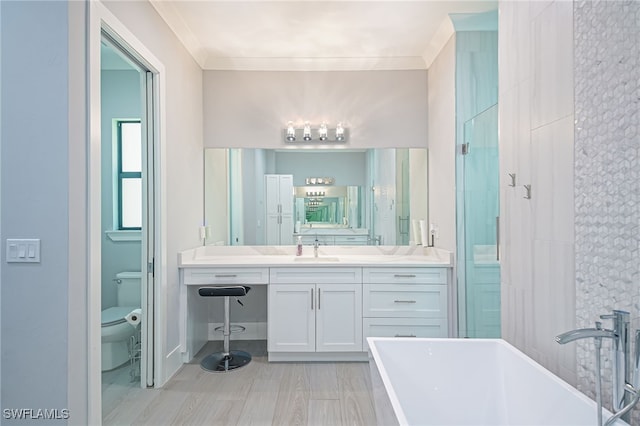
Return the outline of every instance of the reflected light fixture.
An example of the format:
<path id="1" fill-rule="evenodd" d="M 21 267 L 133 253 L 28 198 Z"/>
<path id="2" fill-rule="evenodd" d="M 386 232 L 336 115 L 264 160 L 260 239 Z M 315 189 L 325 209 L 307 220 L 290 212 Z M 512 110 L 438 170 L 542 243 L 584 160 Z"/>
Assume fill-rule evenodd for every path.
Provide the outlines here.
<path id="1" fill-rule="evenodd" d="M 333 185 L 335 181 L 335 178 L 331 177 L 307 177 L 305 180 L 305 184 L 308 185 Z"/>

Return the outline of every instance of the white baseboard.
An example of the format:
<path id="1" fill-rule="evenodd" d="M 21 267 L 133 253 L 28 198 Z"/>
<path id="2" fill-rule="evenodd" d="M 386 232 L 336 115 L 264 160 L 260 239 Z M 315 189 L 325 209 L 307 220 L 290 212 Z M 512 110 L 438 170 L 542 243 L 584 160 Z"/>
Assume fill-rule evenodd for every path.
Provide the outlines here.
<path id="1" fill-rule="evenodd" d="M 164 365 L 164 375 L 163 380 L 156 380 L 156 383 L 154 383 L 154 387 L 161 387 L 168 382 L 169 379 L 183 366 L 183 362 L 180 344 L 166 355 Z"/>
<path id="2" fill-rule="evenodd" d="M 268 362 L 369 362 L 369 357 L 367 352 L 287 352 L 268 352 Z"/>
<path id="3" fill-rule="evenodd" d="M 246 330 L 242 332 L 231 332 L 231 340 L 267 340 L 267 322 L 249 322 L 247 323 L 232 323 L 232 326 L 236 325 L 245 327 Z M 215 331 L 215 327 L 221 327 L 223 323 L 208 323 L 208 340 L 223 340 L 223 335 L 222 331 Z"/>

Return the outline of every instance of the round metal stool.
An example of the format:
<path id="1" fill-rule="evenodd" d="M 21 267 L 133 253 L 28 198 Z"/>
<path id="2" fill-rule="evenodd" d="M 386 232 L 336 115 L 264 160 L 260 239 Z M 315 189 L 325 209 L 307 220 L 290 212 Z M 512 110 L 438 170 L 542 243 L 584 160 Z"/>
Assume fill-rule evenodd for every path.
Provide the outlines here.
<path id="1" fill-rule="evenodd" d="M 239 304 L 243 305 L 237 298 L 246 295 L 251 287 L 240 285 L 231 285 L 229 286 L 216 286 L 200 287 L 198 290 L 199 295 L 203 297 L 224 297 L 224 319 L 223 332 L 224 340 L 222 352 L 217 352 L 207 355 L 201 362 L 201 367 L 205 370 L 213 372 L 227 372 L 247 365 L 251 360 L 251 356 L 248 352 L 237 350 L 230 350 L 229 347 L 231 328 L 229 317 L 230 307 L 230 297 L 234 297 Z"/>

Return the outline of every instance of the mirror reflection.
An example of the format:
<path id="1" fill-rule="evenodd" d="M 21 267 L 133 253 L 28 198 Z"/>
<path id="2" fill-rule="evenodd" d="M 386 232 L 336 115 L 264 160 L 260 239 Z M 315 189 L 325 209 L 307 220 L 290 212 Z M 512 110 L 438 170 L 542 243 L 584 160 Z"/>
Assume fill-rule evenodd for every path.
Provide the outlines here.
<path id="1" fill-rule="evenodd" d="M 361 199 L 361 186 L 331 186 L 320 189 L 315 186 L 295 186 L 294 191 L 294 210 L 297 222 L 306 225 L 326 225 L 337 228 L 341 227 L 358 228 L 364 215 L 364 205 Z"/>
<path id="2" fill-rule="evenodd" d="M 256 148 L 230 149 L 209 147 L 205 152 L 205 186 L 204 243 L 222 245 L 293 245 L 300 236 L 305 244 L 313 244 L 316 240 L 322 245 L 364 245 L 369 244 L 404 245 L 411 244 L 410 221 L 427 220 L 427 150 L 394 148 L 359 150 L 295 149 L 271 150 Z"/>

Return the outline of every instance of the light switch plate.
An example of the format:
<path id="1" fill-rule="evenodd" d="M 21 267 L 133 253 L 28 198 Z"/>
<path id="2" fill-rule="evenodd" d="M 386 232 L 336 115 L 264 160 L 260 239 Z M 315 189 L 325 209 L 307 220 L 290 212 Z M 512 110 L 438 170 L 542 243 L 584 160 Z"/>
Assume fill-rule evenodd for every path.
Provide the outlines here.
<path id="1" fill-rule="evenodd" d="M 14 263 L 16 262 L 21 263 L 40 263 L 40 239 L 6 239 L 6 261 Z"/>

